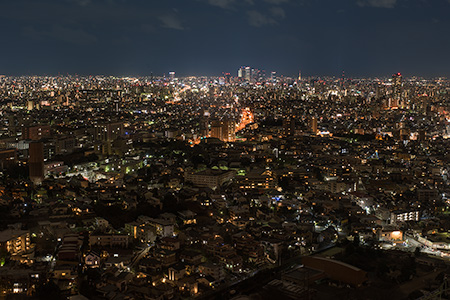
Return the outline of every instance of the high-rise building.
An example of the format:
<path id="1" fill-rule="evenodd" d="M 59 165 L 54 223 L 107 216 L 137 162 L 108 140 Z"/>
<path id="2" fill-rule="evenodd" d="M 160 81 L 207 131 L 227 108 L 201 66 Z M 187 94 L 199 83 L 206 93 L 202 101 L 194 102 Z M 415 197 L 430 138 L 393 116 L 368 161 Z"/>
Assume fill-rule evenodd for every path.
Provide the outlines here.
<path id="1" fill-rule="evenodd" d="M 22 139 L 36 140 L 40 140 L 41 138 L 50 137 L 51 135 L 51 127 L 48 125 L 38 125 L 36 126 L 27 126 L 22 128 Z"/>
<path id="2" fill-rule="evenodd" d="M 283 131 L 284 136 L 291 136 L 295 134 L 296 124 L 295 119 L 291 118 L 287 118 L 283 120 Z"/>
<path id="3" fill-rule="evenodd" d="M 233 120 L 227 120 L 224 122 L 223 129 L 224 127 L 223 132 L 224 140 L 228 142 L 234 142 L 236 138 L 235 132 L 236 128 L 236 122 Z"/>
<path id="4" fill-rule="evenodd" d="M 392 75 L 392 93 L 390 99 L 390 107 L 399 106 L 402 99 L 402 77 L 401 73 L 397 73 Z"/>
<path id="5" fill-rule="evenodd" d="M 310 126 L 311 131 L 313 134 L 317 134 L 318 130 L 318 122 L 316 117 L 312 117 L 310 122 L 311 128 Z"/>
<path id="6" fill-rule="evenodd" d="M 225 82 L 228 84 L 232 83 L 231 82 L 231 75 L 232 74 L 228 73 L 223 74 L 225 75 Z"/>
<path id="7" fill-rule="evenodd" d="M 29 110 L 29 111 L 34 109 L 34 102 L 33 100 L 29 100 L 28 102 L 27 100 L 27 110 Z"/>
<path id="8" fill-rule="evenodd" d="M 211 125 L 210 136 L 214 138 L 217 138 L 221 140 L 223 139 L 222 126 L 220 122 L 218 121 L 213 121 Z"/>
<path id="9" fill-rule="evenodd" d="M 251 68 L 249 67 L 245 67 L 244 78 L 247 81 L 251 81 L 251 73 L 252 75 Z"/>
<path id="10" fill-rule="evenodd" d="M 175 77 L 175 72 L 171 71 L 170 73 L 169 71 L 169 77 L 170 81 L 174 81 Z"/>
<path id="11" fill-rule="evenodd" d="M 236 137 L 235 136 L 236 124 L 234 120 L 216 120 L 212 122 L 211 127 L 211 137 L 214 137 L 226 142 L 234 142 Z"/>
<path id="12" fill-rule="evenodd" d="M 244 77 L 245 67 L 240 67 L 238 70 L 237 75 L 239 79 L 242 79 Z"/>
<path id="13" fill-rule="evenodd" d="M 100 124 L 96 125 L 95 128 L 95 139 L 98 141 L 112 141 L 124 134 L 123 133 L 124 131 L 123 123 L 121 122 L 111 122 L 113 123 Z"/>
<path id="14" fill-rule="evenodd" d="M 33 142 L 29 144 L 29 158 L 28 162 L 29 168 L 29 176 L 31 181 L 35 184 L 41 184 L 44 178 L 44 146 L 42 142 Z"/>
<path id="15" fill-rule="evenodd" d="M 95 134 L 94 136 L 96 141 L 101 145 L 100 149 L 102 154 L 109 155 L 113 154 L 113 141 L 114 141 L 124 135 L 124 127 L 122 122 L 110 122 L 112 123 L 100 124 L 95 125 Z"/>
<path id="16" fill-rule="evenodd" d="M 273 82 L 277 81 L 276 80 L 276 72 L 272 71 L 274 72 L 271 72 L 270 80 Z"/>
<path id="17" fill-rule="evenodd" d="M 209 126 L 207 118 L 203 117 L 200 120 L 199 124 L 200 134 L 201 137 L 205 137 L 209 136 Z"/>

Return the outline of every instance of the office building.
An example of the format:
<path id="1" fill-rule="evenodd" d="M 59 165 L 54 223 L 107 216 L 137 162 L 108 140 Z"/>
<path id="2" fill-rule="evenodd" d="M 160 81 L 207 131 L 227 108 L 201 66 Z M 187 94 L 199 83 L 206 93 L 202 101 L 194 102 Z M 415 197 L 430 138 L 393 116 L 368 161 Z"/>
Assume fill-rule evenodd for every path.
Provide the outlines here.
<path id="1" fill-rule="evenodd" d="M 36 126 L 31 126 L 23 127 L 22 130 L 22 139 L 35 140 L 40 140 L 41 138 L 50 137 L 51 135 L 51 129 L 49 125 L 40 125 Z"/>

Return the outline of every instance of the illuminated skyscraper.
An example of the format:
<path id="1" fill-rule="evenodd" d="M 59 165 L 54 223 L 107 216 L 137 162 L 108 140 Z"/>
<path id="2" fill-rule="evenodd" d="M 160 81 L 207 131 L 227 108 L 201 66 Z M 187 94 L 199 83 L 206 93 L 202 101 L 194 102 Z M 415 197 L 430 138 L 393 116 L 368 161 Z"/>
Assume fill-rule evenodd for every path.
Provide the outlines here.
<path id="1" fill-rule="evenodd" d="M 277 81 L 276 80 L 276 72 L 272 71 L 274 72 L 271 72 L 270 80 L 273 82 Z"/>
<path id="2" fill-rule="evenodd" d="M 389 107 L 399 106 L 402 99 L 402 77 L 401 73 L 397 73 L 392 75 L 392 93 L 390 99 L 390 103 Z"/>
<path id="3" fill-rule="evenodd" d="M 238 70 L 237 75 L 239 79 L 243 78 L 244 77 L 245 67 L 240 67 Z"/>
<path id="4" fill-rule="evenodd" d="M 175 77 L 175 72 L 171 71 L 170 73 L 169 71 L 169 77 L 170 81 L 174 81 Z"/>
<path id="5" fill-rule="evenodd" d="M 251 77 L 252 71 L 251 73 L 252 69 L 249 67 L 245 67 L 244 77 L 246 81 L 251 81 Z"/>
<path id="6" fill-rule="evenodd" d="M 224 139 L 229 142 L 234 142 L 236 138 L 235 132 L 236 126 L 236 122 L 233 120 L 228 120 L 224 122 L 224 129 L 223 131 Z"/>
<path id="7" fill-rule="evenodd" d="M 402 83 L 402 77 L 401 73 L 395 73 L 397 74 L 393 74 L 392 79 L 393 92 L 395 93 L 399 91 L 401 87 Z"/>

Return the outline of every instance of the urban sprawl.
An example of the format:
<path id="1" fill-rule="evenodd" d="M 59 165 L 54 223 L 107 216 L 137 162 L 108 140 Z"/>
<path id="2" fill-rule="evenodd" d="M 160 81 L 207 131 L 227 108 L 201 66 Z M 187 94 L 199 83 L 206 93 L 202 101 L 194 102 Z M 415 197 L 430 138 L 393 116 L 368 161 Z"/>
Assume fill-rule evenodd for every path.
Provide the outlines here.
<path id="1" fill-rule="evenodd" d="M 406 77 L 399 73 L 381 78 L 314 77 L 287 77 L 242 66 L 235 75 L 226 73 L 218 77 L 177 77 L 174 71 L 164 76 L 130 77 L 96 76 L 44 76 L 0 77 L 0 299 L 240 299 L 433 299 L 446 296 L 447 278 L 450 273 L 450 81 L 445 78 Z"/>

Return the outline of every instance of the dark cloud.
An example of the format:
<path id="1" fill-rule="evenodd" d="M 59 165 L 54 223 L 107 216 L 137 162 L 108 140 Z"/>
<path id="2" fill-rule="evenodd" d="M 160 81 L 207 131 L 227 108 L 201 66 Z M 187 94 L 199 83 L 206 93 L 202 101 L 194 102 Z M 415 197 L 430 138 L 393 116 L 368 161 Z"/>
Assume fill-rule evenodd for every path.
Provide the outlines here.
<path id="1" fill-rule="evenodd" d="M 272 25 L 277 24 L 276 20 L 273 18 L 267 15 L 257 11 L 251 10 L 253 11 L 248 11 L 248 23 L 252 26 L 257 27 L 261 27 L 265 25 Z"/>
<path id="2" fill-rule="evenodd" d="M 285 18 L 286 14 L 284 9 L 280 7 L 273 7 L 270 9 L 270 13 L 276 18 L 282 19 Z"/>
<path id="3" fill-rule="evenodd" d="M 236 1 L 234 0 L 205 0 L 211 5 L 216 6 L 224 9 L 228 9 L 232 7 L 233 3 L 234 5 Z"/>
<path id="4" fill-rule="evenodd" d="M 285 3 L 287 3 L 291 0 L 263 0 L 266 2 L 272 4 L 279 5 Z"/>
<path id="5" fill-rule="evenodd" d="M 156 27 L 154 25 L 146 23 L 147 24 L 142 24 L 141 27 L 142 31 L 146 32 L 147 33 L 155 33 L 156 31 Z"/>
<path id="6" fill-rule="evenodd" d="M 86 6 L 90 4 L 91 4 L 91 0 L 66 0 L 70 3 L 73 3 L 78 5 L 81 6 Z"/>
<path id="7" fill-rule="evenodd" d="M 168 15 L 163 15 L 159 17 L 159 19 L 161 22 L 161 26 L 165 28 L 179 30 L 183 30 L 185 29 L 180 19 L 175 15 L 172 14 Z"/>
<path id="8" fill-rule="evenodd" d="M 357 4 L 362 7 L 367 6 L 382 8 L 394 8 L 397 3 L 397 0 L 357 0 Z"/>
<path id="9" fill-rule="evenodd" d="M 78 29 L 73 29 L 57 25 L 46 31 L 40 31 L 31 26 L 24 27 L 22 31 L 24 36 L 35 40 L 41 40 L 45 39 L 50 40 L 56 40 L 76 45 L 87 45 L 96 43 L 99 40 L 95 36 L 85 31 Z"/>

